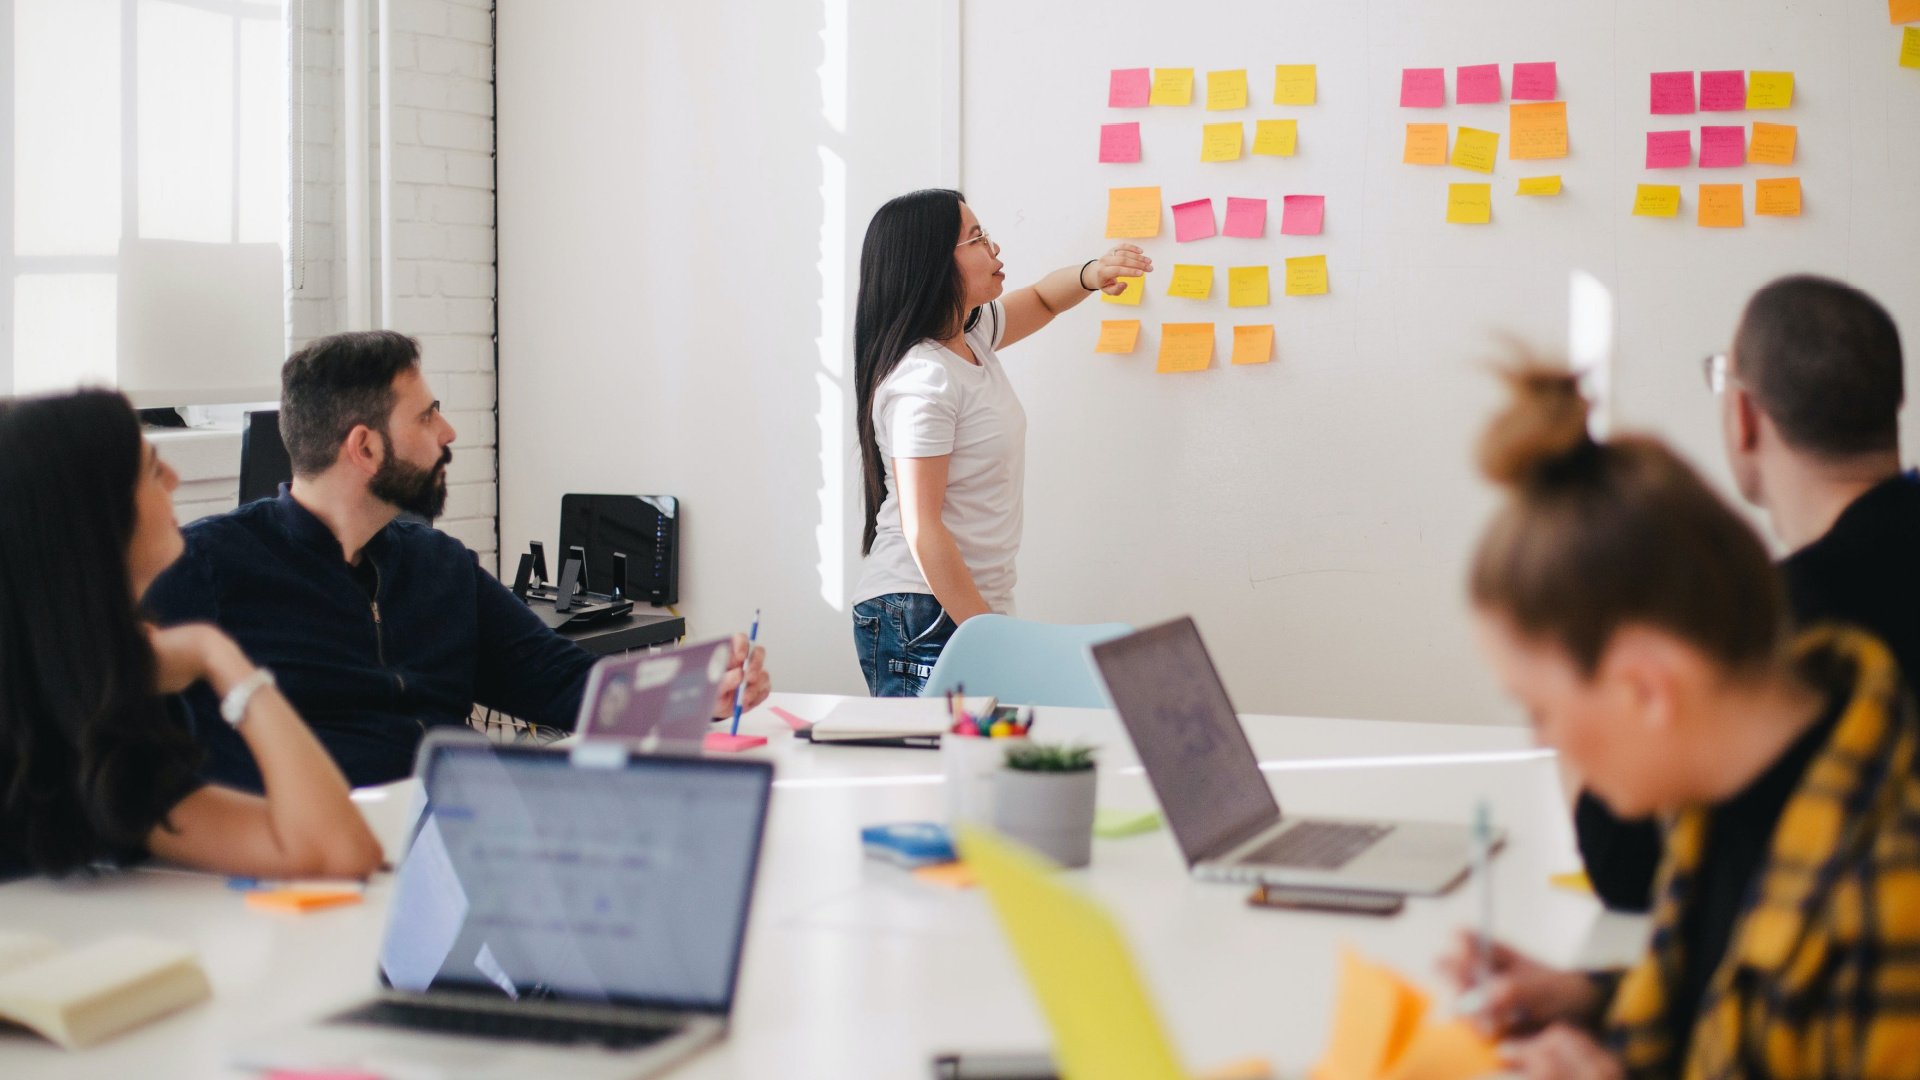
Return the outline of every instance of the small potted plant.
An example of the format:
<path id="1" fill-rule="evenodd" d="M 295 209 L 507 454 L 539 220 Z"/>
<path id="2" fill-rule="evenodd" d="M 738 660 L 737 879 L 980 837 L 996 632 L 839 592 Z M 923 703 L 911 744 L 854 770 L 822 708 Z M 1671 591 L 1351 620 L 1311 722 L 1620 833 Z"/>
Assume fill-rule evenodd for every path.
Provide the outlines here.
<path id="1" fill-rule="evenodd" d="M 1096 774 L 1093 747 L 1032 744 L 1007 749 L 1004 768 L 995 775 L 993 814 L 996 829 L 1053 859 L 1065 868 L 1081 867 L 1090 863 L 1092 831 L 1096 804 Z"/>

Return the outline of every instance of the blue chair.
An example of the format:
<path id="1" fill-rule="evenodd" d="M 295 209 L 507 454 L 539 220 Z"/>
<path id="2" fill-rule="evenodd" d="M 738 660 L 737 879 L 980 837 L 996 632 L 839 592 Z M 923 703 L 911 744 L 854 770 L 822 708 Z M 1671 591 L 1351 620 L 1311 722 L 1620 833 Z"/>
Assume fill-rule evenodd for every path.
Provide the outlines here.
<path id="1" fill-rule="evenodd" d="M 991 695 L 1004 704 L 1099 708 L 1106 705 L 1105 691 L 1087 652 L 1087 646 L 1132 633 L 1132 626 L 1122 623 L 1059 625 L 1028 621 L 1002 615 L 984 614 L 965 621 L 949 639 L 933 670 L 922 696 L 940 696 L 963 685 L 969 695 Z"/>

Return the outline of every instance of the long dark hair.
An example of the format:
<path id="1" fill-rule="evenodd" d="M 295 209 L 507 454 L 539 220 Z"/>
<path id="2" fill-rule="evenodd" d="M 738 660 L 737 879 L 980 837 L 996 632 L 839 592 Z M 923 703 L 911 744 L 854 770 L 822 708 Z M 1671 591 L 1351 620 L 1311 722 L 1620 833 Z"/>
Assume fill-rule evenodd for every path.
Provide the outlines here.
<path id="1" fill-rule="evenodd" d="M 964 313 L 963 329 L 972 330 L 980 311 L 964 312 L 963 284 L 954 259 L 954 245 L 959 242 L 963 194 L 952 189 L 926 189 L 895 197 L 880 208 L 871 220 L 863 242 L 855 325 L 856 424 L 863 469 L 864 515 L 862 555 L 869 553 L 876 537 L 878 511 L 885 498 L 885 470 L 875 433 L 872 408 L 876 391 L 909 349 L 925 339 L 945 337 Z"/>
<path id="2" fill-rule="evenodd" d="M 183 763 L 198 759 L 189 732 L 168 719 L 154 690 L 155 660 L 132 596 L 128 557 L 136 526 L 136 492 L 145 465 L 139 421 L 125 396 L 94 389 L 57 397 L 0 401 L 0 826 L 12 847 L 39 870 L 61 874 L 104 855 L 141 848 L 187 771 Z"/>

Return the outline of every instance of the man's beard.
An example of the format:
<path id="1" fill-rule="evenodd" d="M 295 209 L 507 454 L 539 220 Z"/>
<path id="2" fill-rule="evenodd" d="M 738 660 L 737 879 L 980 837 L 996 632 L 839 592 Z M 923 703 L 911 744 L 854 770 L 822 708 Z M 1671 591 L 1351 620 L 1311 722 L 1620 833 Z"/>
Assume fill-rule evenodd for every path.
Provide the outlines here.
<path id="1" fill-rule="evenodd" d="M 392 443 L 388 441 L 389 453 L 369 482 L 369 491 L 375 497 L 405 512 L 415 514 L 430 521 L 438 518 L 444 511 L 447 497 L 446 469 L 452 459 L 452 449 L 444 447 L 438 463 L 428 468 L 420 468 L 402 460 L 391 452 Z"/>

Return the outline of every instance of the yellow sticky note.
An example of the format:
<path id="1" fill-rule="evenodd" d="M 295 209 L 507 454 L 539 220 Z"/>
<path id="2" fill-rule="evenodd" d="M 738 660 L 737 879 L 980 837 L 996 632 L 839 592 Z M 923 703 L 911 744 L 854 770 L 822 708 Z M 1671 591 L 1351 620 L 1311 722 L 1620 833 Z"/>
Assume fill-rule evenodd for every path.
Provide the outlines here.
<path id="1" fill-rule="evenodd" d="M 1206 370 L 1211 364 L 1214 340 L 1214 324 L 1208 323 L 1162 323 L 1156 370 L 1160 373 L 1180 373 Z"/>
<path id="2" fill-rule="evenodd" d="M 1210 71 L 1207 76 L 1207 93 L 1206 110 L 1213 111 L 1245 108 L 1248 104 L 1247 72 L 1243 69 L 1232 70 Z"/>
<path id="3" fill-rule="evenodd" d="M 1697 212 L 1697 224 L 1704 227 L 1729 228 L 1744 226 L 1743 206 L 1744 200 L 1744 189 L 1742 184 L 1701 184 L 1699 188 Z"/>
<path id="4" fill-rule="evenodd" d="M 1756 181 L 1756 198 L 1755 211 L 1758 216 L 1799 216 L 1801 212 L 1801 183 L 1798 177 L 1760 179 Z"/>
<path id="5" fill-rule="evenodd" d="M 1343 949 L 1335 992 L 1332 1027 L 1326 1052 L 1313 1074 L 1317 1080 L 1378 1080 L 1411 1044 L 1428 1007 L 1427 999 L 1390 969 L 1369 962 L 1349 949 Z"/>
<path id="6" fill-rule="evenodd" d="M 1479 1033 L 1465 1020 L 1456 1019 L 1450 1022 L 1431 1024 L 1418 1030 L 1385 1075 L 1384 1080 L 1475 1080 L 1502 1072 L 1503 1063 L 1495 1045 Z"/>
<path id="7" fill-rule="evenodd" d="M 1551 176 L 1526 177 L 1519 180 L 1516 194 L 1524 196 L 1555 196 L 1560 194 L 1562 189 L 1562 178 L 1556 174 Z"/>
<path id="8" fill-rule="evenodd" d="M 1406 135 L 1403 162 L 1408 164 L 1425 165 L 1444 165 L 1447 161 L 1448 137 L 1448 124 L 1411 123 L 1406 125 Z"/>
<path id="9" fill-rule="evenodd" d="M 1289 258 L 1285 259 L 1285 295 L 1292 296 L 1325 295 L 1329 290 L 1328 268 L 1324 254 Z"/>
<path id="10" fill-rule="evenodd" d="M 1217 162 L 1235 160 L 1241 157 L 1244 131 L 1242 122 L 1206 123 L 1203 128 L 1203 145 L 1201 158 L 1202 162 Z"/>
<path id="11" fill-rule="evenodd" d="M 1890 23 L 1895 24 L 1911 22 L 1920 22 L 1920 0 L 1888 0 L 1889 14 Z"/>
<path id="12" fill-rule="evenodd" d="M 1635 216 L 1677 217 L 1681 195 L 1679 185 L 1638 185 L 1632 212 Z"/>
<path id="13" fill-rule="evenodd" d="M 1920 69 L 1920 27 L 1908 27 L 1904 30 L 1902 48 L 1899 61 L 1901 67 Z"/>
<path id="14" fill-rule="evenodd" d="M 1458 224 L 1486 224 L 1491 222 L 1491 185 L 1487 183 L 1449 183 L 1446 222 Z"/>
<path id="15" fill-rule="evenodd" d="M 1593 889 L 1590 878 L 1584 870 L 1555 873 L 1549 876 L 1548 883 L 1553 888 L 1592 895 Z"/>
<path id="16" fill-rule="evenodd" d="M 1123 291 L 1118 294 L 1101 293 L 1101 300 L 1106 303 L 1136 306 L 1140 304 L 1144 294 L 1144 277 L 1126 277 L 1117 279 L 1123 286 Z"/>
<path id="17" fill-rule="evenodd" d="M 1229 267 L 1229 307 L 1266 306 L 1269 302 L 1269 267 L 1264 265 L 1258 266 Z"/>
<path id="18" fill-rule="evenodd" d="M 1260 120 L 1256 122 L 1256 132 L 1251 152 L 1256 155 L 1293 156 L 1297 148 L 1297 121 L 1292 119 L 1278 120 Z"/>
<path id="19" fill-rule="evenodd" d="M 1509 160 L 1534 160 L 1564 158 L 1568 156 L 1568 134 L 1565 101 L 1516 103 L 1510 105 Z"/>
<path id="20" fill-rule="evenodd" d="M 1209 265 L 1176 264 L 1169 284 L 1167 296 L 1204 300 L 1209 297 L 1213 276 L 1213 267 Z"/>
<path id="21" fill-rule="evenodd" d="M 1231 363 L 1235 365 L 1246 365 L 1267 363 L 1271 359 L 1275 328 L 1270 324 L 1238 325 L 1234 327 L 1234 333 Z"/>
<path id="22" fill-rule="evenodd" d="M 1797 144 L 1797 127 L 1756 121 L 1752 125 L 1746 160 L 1753 164 L 1789 165 L 1793 163 Z"/>
<path id="23" fill-rule="evenodd" d="M 1103 320 L 1095 352 L 1101 354 L 1130 354 L 1135 350 L 1141 324 L 1139 318 L 1128 320 Z"/>
<path id="24" fill-rule="evenodd" d="M 1462 126 L 1455 137 L 1450 163 L 1455 166 L 1485 173 L 1492 173 L 1497 157 L 1498 133 Z"/>
<path id="25" fill-rule="evenodd" d="M 912 874 L 915 879 L 924 883 L 957 890 L 972 889 L 977 883 L 976 877 L 972 869 L 967 863 L 957 861 L 948 863 L 923 866 L 913 869 Z"/>
<path id="26" fill-rule="evenodd" d="M 1191 104 L 1194 75 L 1194 68 L 1155 68 L 1153 74 L 1153 80 L 1149 100 L 1150 105 L 1184 106 Z"/>
<path id="27" fill-rule="evenodd" d="M 1157 236 L 1160 230 L 1161 206 L 1160 187 L 1110 188 L 1106 233 L 1108 238 L 1149 238 Z"/>
<path id="28" fill-rule="evenodd" d="M 1185 1073 L 1119 928 L 1100 905 L 1066 884 L 1036 855 L 987 831 L 969 827 L 958 832 L 959 850 L 984 891 L 1043 1012 L 1062 1076 L 1116 1078 L 1120 1080 L 1181 1080 Z M 1202 324 L 1207 329 L 1210 352 L 1211 324 Z"/>
<path id="29" fill-rule="evenodd" d="M 1792 72 L 1751 71 L 1749 77 L 1746 107 L 1751 110 L 1764 109 L 1785 109 L 1791 107 L 1795 77 Z"/>
<path id="30" fill-rule="evenodd" d="M 1276 65 L 1273 103 L 1280 105 L 1312 105 L 1316 103 L 1317 89 L 1317 65 Z"/>

